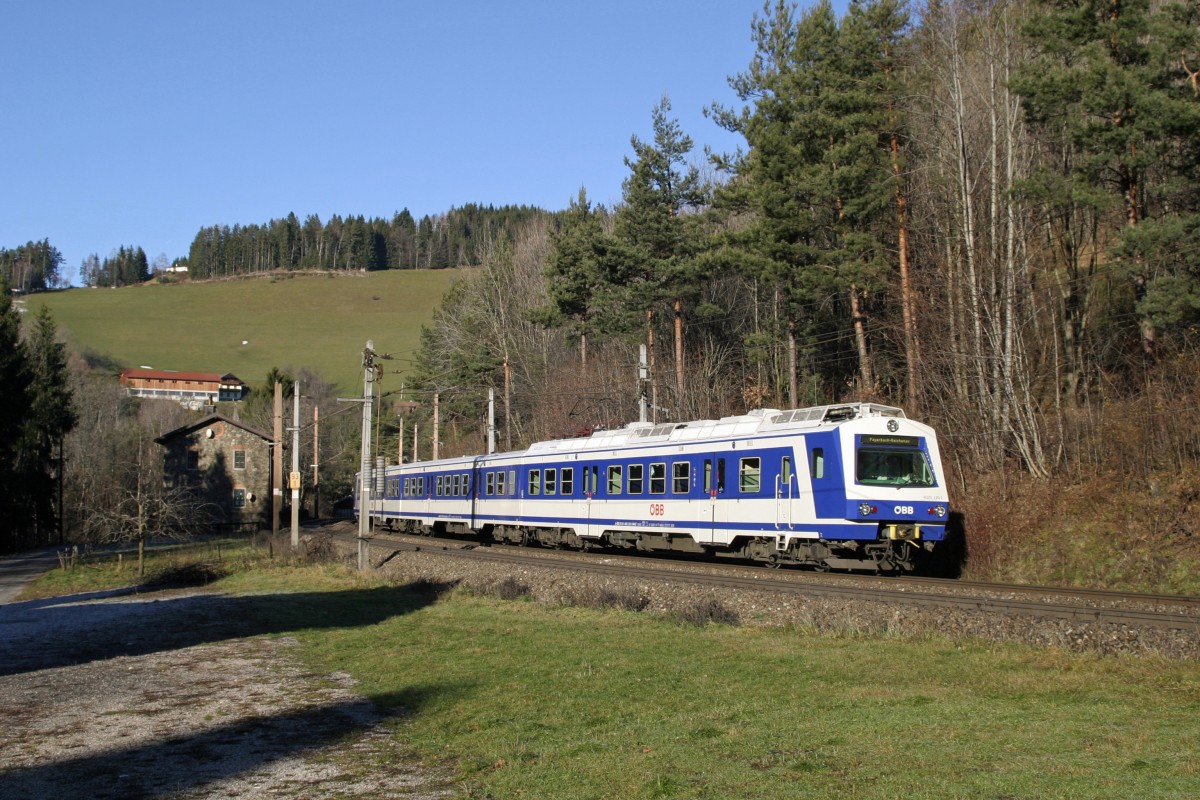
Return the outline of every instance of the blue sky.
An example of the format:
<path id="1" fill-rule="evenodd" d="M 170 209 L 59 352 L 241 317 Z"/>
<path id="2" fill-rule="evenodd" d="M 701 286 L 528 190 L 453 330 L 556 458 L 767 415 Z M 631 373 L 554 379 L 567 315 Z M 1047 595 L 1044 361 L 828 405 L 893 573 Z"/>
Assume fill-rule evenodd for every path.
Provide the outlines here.
<path id="1" fill-rule="evenodd" d="M 202 225 L 260 223 L 289 214 L 384 216 L 407 207 L 417 218 L 469 203 L 535 205 L 551 210 L 563 209 L 583 186 L 595 202 L 617 202 L 632 134 L 651 139 L 651 110 L 665 93 L 699 160 L 704 146 L 732 152 L 741 142 L 702 115 L 707 104 L 737 102 L 725 79 L 746 68 L 754 52 L 749 27 L 763 0 L 611 0 L 583 3 L 549 0 L 408 2 L 379 0 L 227 2 L 0 0 L 0 29 L 5 32 L 0 74 L 0 248 L 48 238 L 64 255 L 63 274 L 76 280 L 80 263 L 90 252 L 104 257 L 121 245 L 143 246 L 149 258 L 183 256 Z"/>

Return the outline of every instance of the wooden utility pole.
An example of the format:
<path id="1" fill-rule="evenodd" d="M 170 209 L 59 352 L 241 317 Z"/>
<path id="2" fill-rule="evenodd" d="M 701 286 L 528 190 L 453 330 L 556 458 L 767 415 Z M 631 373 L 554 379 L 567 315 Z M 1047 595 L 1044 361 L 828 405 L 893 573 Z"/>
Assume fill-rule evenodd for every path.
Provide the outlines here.
<path id="1" fill-rule="evenodd" d="M 273 537 L 278 535 L 279 531 L 282 496 L 283 463 L 282 456 L 283 435 L 282 422 L 282 384 L 279 380 L 275 382 L 274 389 L 274 412 L 272 466 L 272 477 L 271 528 Z"/>
<path id="2" fill-rule="evenodd" d="M 293 388 L 293 396 L 292 459 L 292 469 L 289 475 L 289 487 L 291 491 L 291 545 L 293 552 L 299 549 L 299 514 L 301 477 L 299 460 L 300 452 L 300 427 L 299 423 L 300 403 L 299 383 L 294 383 Z"/>
<path id="3" fill-rule="evenodd" d="M 365 570 L 369 563 L 369 542 L 372 492 L 371 435 L 374 372 L 375 372 L 373 341 L 368 339 L 363 355 L 364 385 L 359 497 L 358 570 Z"/>
<path id="4" fill-rule="evenodd" d="M 319 518 L 319 434 L 319 420 L 318 407 L 314 404 L 313 413 L 313 461 L 312 465 L 313 475 L 313 514 L 314 518 Z"/>

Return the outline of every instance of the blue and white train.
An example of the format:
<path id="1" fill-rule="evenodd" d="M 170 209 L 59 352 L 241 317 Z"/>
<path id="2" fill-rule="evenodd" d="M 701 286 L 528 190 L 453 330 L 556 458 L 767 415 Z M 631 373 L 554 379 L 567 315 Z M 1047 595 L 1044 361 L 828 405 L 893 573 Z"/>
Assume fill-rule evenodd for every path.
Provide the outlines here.
<path id="1" fill-rule="evenodd" d="M 412 533 L 455 533 L 477 535 L 484 540 L 586 549 L 596 547 L 692 553 L 814 568 L 907 572 L 944 536 L 949 511 L 947 488 L 934 429 L 905 417 L 903 410 L 867 402 L 788 410 L 757 410 L 742 416 L 682 423 L 638 423 L 581 437 L 538 442 L 526 450 L 389 466 L 374 475 L 370 512 L 375 524 Z"/>

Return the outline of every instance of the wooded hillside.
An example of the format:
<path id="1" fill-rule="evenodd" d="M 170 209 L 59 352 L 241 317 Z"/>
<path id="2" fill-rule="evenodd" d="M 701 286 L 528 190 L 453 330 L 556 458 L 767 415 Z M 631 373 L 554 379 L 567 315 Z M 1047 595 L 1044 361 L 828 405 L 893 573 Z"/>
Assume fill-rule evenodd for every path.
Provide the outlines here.
<path id="1" fill-rule="evenodd" d="M 425 340 L 422 387 L 440 394 L 450 439 L 459 434 L 463 450 L 478 449 L 483 391 L 504 386 L 507 366 L 510 406 L 505 432 L 516 442 L 637 417 L 636 347 L 650 344 L 653 377 L 646 388 L 659 420 L 715 417 L 759 406 L 792 407 L 858 398 L 898 404 L 942 430 L 959 507 L 968 510 L 968 543 L 978 564 L 1010 554 L 1058 523 L 1055 560 L 1097 559 L 1129 580 L 1158 580 L 1197 553 L 1189 518 L 1200 488 L 1195 335 L 1200 287 L 1200 4 L 1096 0 L 1013 2 L 929 2 L 912 16 L 898 0 L 861 0 L 840 20 L 824 1 L 806 11 L 778 2 L 754 20 L 755 58 L 730 81 L 745 104 L 708 109 L 717 123 L 745 135 L 748 151 L 711 159 L 724 179 L 706 183 L 690 139 L 672 118 L 667 97 L 652 112 L 653 141 L 633 137 L 622 204 L 611 209 L 592 205 L 583 192 L 567 212 L 529 227 L 515 242 L 492 242 L 481 273 L 448 298 Z"/>

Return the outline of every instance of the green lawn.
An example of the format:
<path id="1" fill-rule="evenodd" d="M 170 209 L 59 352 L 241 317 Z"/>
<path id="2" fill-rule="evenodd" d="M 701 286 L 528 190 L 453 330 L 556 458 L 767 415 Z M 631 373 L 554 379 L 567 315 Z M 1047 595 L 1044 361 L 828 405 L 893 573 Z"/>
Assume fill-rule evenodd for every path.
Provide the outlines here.
<path id="1" fill-rule="evenodd" d="M 634 614 L 564 609 L 457 596 L 369 627 L 301 634 L 310 656 L 321 670 L 345 669 L 360 679 L 368 695 L 410 708 L 397 730 L 431 758 L 452 760 L 477 796 L 560 798 L 1048 798 L 1196 797 L 1200 784 L 1200 673 L 1194 665 L 1125 661 L 974 643 L 825 638 L 801 632 L 713 626 L 698 630 Z"/>
<path id="2" fill-rule="evenodd" d="M 986 642 L 816 635 L 810 631 L 721 626 L 690 627 L 646 614 L 549 606 L 480 596 L 461 588 L 438 594 L 420 586 L 398 586 L 336 566 L 318 565 L 266 566 L 261 546 L 253 558 L 231 546 L 223 561 L 233 572 L 216 584 L 222 591 L 253 594 L 254 606 L 236 623 L 300 639 L 298 651 L 316 673 L 348 672 L 360 681 L 358 689 L 395 714 L 394 731 L 425 760 L 454 768 L 465 796 L 496 798 L 1030 798 L 1194 798 L 1200 788 L 1200 664 L 1189 662 L 1089 656 Z M 348 751 L 346 767 L 386 771 L 387 764 L 362 764 Z"/>
<path id="3" fill-rule="evenodd" d="M 419 344 L 421 327 L 430 320 L 443 295 L 461 270 L 408 270 L 332 276 L 319 275 L 162 285 L 154 284 L 113 289 L 75 289 L 29 296 L 29 314 L 47 304 L 72 348 L 105 354 L 124 366 L 234 374 L 251 384 L 260 383 L 271 367 L 312 369 L 347 392 L 362 386 L 361 352 L 368 338 L 374 341 L 377 351 L 395 355 L 388 369 L 406 371 Z"/>

